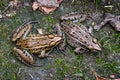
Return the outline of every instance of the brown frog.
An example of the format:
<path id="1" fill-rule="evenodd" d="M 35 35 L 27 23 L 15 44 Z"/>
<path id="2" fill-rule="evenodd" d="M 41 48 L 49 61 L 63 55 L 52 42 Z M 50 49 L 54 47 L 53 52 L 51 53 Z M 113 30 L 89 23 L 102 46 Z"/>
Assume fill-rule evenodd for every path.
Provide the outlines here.
<path id="1" fill-rule="evenodd" d="M 64 15 L 66 16 L 61 16 L 61 21 L 62 21 L 60 25 L 58 24 L 55 25 L 57 26 L 53 26 L 56 28 L 56 33 L 58 29 L 59 30 L 60 30 L 62 29 L 65 34 L 67 39 L 66 39 L 68 44 L 69 44 L 76 49 L 74 51 L 77 53 L 84 53 L 88 51 L 101 51 L 101 49 L 99 43 L 98 43 L 96 38 L 92 35 L 91 35 L 87 29 L 84 25 L 75 23 L 77 21 L 82 22 L 80 21 L 84 21 L 87 17 L 88 16 L 83 14 L 77 13 L 72 13 L 74 12 Z"/>
<path id="2" fill-rule="evenodd" d="M 47 52 L 45 55 L 45 52 L 51 49 L 57 45 L 62 41 L 62 37 L 58 36 L 59 35 L 47 34 L 43 34 L 42 29 L 37 29 L 39 33 L 40 34 L 32 34 L 28 35 L 31 30 L 32 26 L 29 24 L 32 23 L 32 22 L 33 21 L 29 22 L 23 25 L 16 30 L 11 39 L 13 42 L 17 42 L 16 45 L 17 46 L 13 48 L 13 49 L 15 53 L 15 54 L 19 60 L 21 60 L 25 63 L 34 64 L 35 61 L 34 60 L 31 54 L 29 54 L 29 52 L 31 53 L 35 53 L 39 54 L 39 57 L 42 58 L 46 57 L 47 56 L 52 56 L 47 54 Z"/>
<path id="3" fill-rule="evenodd" d="M 114 27 L 116 31 L 120 31 L 120 16 L 115 16 L 109 13 L 105 13 L 105 19 L 98 25 L 94 26 L 94 29 L 98 30 L 104 26 L 104 25 L 108 23 Z"/>

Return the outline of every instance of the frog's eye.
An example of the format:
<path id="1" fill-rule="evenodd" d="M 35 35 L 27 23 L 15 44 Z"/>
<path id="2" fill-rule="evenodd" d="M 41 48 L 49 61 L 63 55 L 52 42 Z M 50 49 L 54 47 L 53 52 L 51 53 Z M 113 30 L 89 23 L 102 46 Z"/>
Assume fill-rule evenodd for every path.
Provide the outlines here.
<path id="1" fill-rule="evenodd" d="M 55 42 L 51 42 L 50 45 L 50 46 L 54 46 L 56 43 Z"/>
<path id="2" fill-rule="evenodd" d="M 48 38 L 52 39 L 56 36 L 53 35 L 48 35 Z"/>

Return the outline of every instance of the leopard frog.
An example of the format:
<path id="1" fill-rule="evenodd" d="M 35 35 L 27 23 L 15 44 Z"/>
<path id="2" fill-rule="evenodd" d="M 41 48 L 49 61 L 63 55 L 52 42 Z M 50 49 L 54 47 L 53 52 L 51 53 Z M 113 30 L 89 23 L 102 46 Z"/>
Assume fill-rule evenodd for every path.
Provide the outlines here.
<path id="1" fill-rule="evenodd" d="M 15 53 L 15 54 L 19 60 L 22 60 L 22 62 L 31 64 L 35 64 L 33 63 L 35 62 L 31 54 L 29 54 L 29 52 L 32 53 L 38 53 L 40 58 L 43 58 L 47 56 L 52 56 L 44 53 L 60 43 L 62 39 L 62 37 L 56 35 L 50 34 L 43 34 L 42 29 L 37 29 L 39 33 L 40 34 L 32 34 L 28 35 L 28 34 L 31 30 L 32 26 L 29 24 L 33 22 L 32 21 L 27 23 L 23 26 L 25 27 L 22 26 L 17 29 L 13 35 L 11 39 L 13 42 L 17 42 L 16 45 L 17 46 L 13 48 L 13 49 Z"/>
<path id="2" fill-rule="evenodd" d="M 100 46 L 96 38 L 92 35 L 91 34 L 85 26 L 81 24 L 77 24 L 77 23 L 73 21 L 80 21 L 78 22 L 84 21 L 87 17 L 87 15 L 78 13 L 72 13 L 74 12 L 67 14 L 63 16 L 61 16 L 61 25 L 57 24 L 58 25 L 54 27 L 56 27 L 56 31 L 59 30 L 60 30 L 60 27 L 62 29 L 66 36 L 67 43 L 74 47 L 75 49 L 74 51 L 77 53 L 84 53 L 88 51 L 96 51 L 94 52 L 98 51 L 102 51 L 101 50 Z"/>

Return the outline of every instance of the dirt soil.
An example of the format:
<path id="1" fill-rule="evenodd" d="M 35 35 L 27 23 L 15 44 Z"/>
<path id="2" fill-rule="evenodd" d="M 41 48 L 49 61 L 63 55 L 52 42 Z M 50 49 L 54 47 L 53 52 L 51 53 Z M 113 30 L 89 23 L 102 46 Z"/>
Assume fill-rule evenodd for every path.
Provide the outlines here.
<path id="1" fill-rule="evenodd" d="M 29 20 L 39 21 L 39 23 L 37 24 L 32 24 L 33 28 L 31 32 L 32 33 L 36 33 L 36 28 L 41 28 L 45 30 L 46 32 L 53 33 L 52 25 L 53 25 L 60 22 L 60 16 L 64 15 L 71 12 L 78 12 L 86 14 L 92 17 L 94 19 L 89 19 L 84 23 L 83 24 L 87 27 L 92 27 L 97 24 L 101 22 L 104 18 L 103 13 L 107 12 L 111 13 L 115 15 L 120 15 L 120 4 L 119 0 L 107 0 L 110 2 L 106 3 L 105 4 L 104 0 L 64 0 L 63 2 L 57 10 L 47 15 L 38 10 L 34 11 L 32 9 L 32 2 L 34 1 L 28 0 L 20 0 L 21 2 L 20 6 L 18 7 L 12 7 L 8 9 L 8 13 L 14 10 L 17 11 L 16 14 L 11 17 L 1 18 L 0 19 L 0 79 L 3 80 L 95 80 L 95 78 L 91 70 L 92 67 L 96 70 L 98 74 L 104 77 L 109 77 L 110 74 L 120 74 L 120 36 L 119 32 L 116 32 L 114 28 L 113 28 L 108 24 L 99 31 L 94 30 L 93 33 L 100 43 L 102 48 L 102 51 L 97 53 L 90 53 L 78 54 L 78 55 L 74 53 L 74 48 L 69 45 L 66 45 L 66 49 L 63 51 L 61 51 L 56 48 L 54 48 L 50 54 L 53 55 L 53 58 L 49 57 L 48 58 L 40 59 L 35 55 L 32 56 L 35 58 L 37 64 L 43 64 L 43 66 L 41 67 L 34 67 L 26 66 L 16 59 L 13 50 L 14 45 L 15 47 L 15 43 L 11 42 L 10 38 L 13 33 L 15 29 L 17 29 L 20 25 Z M 2 12 L 7 5 L 9 4 L 9 0 L 1 0 L 0 3 L 0 11 Z M 103 7 L 106 5 L 111 5 L 114 7 Z"/>

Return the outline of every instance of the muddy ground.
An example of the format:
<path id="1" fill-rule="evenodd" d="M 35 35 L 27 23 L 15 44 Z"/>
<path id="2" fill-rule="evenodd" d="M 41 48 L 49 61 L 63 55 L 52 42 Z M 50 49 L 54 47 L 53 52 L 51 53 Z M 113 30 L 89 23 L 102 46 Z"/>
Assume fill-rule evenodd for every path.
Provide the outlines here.
<path id="1" fill-rule="evenodd" d="M 40 22 L 37 24 L 33 24 L 33 29 L 32 33 L 36 33 L 36 28 L 41 28 L 49 32 L 49 33 L 53 33 L 53 30 L 51 26 L 55 24 L 60 22 L 60 16 L 71 12 L 78 12 L 86 14 L 92 17 L 94 20 L 89 19 L 83 24 L 87 27 L 91 26 L 92 27 L 97 24 L 101 22 L 104 18 L 103 14 L 106 12 L 109 12 L 115 15 L 120 15 L 120 9 L 118 8 L 120 4 L 119 0 L 108 0 L 111 1 L 107 4 L 106 4 L 100 0 L 95 0 L 96 2 L 91 1 L 93 0 L 64 0 L 63 2 L 57 10 L 47 15 L 38 10 L 37 11 L 33 11 L 31 5 L 32 5 L 32 1 L 28 0 L 20 0 L 23 4 L 28 2 L 28 6 L 23 5 L 17 8 L 11 8 L 8 10 L 9 12 L 15 10 L 17 11 L 17 14 L 12 16 L 12 17 L 1 18 L 0 21 L 0 79 L 3 80 L 95 80 L 95 78 L 91 70 L 92 67 L 96 70 L 98 74 L 104 77 L 109 77 L 110 74 L 120 74 L 120 36 L 119 32 L 116 32 L 114 28 L 113 28 L 108 24 L 103 28 L 99 31 L 94 30 L 93 33 L 100 43 L 102 48 L 102 51 L 97 53 L 88 53 L 80 54 L 78 55 L 74 53 L 74 48 L 68 45 L 65 47 L 67 47 L 65 51 L 63 52 L 60 51 L 55 48 L 50 54 L 53 55 L 53 58 L 49 57 L 44 59 L 40 59 L 35 55 L 33 55 L 35 59 L 37 64 L 42 64 L 45 66 L 39 67 L 30 67 L 23 64 L 15 58 L 14 51 L 13 53 L 13 48 L 15 45 L 15 43 L 11 42 L 10 37 L 16 28 L 17 28 L 23 23 L 29 20 L 35 20 Z M 9 4 L 9 0 L 1 0 L 0 3 L 0 10 L 2 11 Z M 114 7 L 110 8 L 105 8 L 104 5 L 111 5 Z"/>

